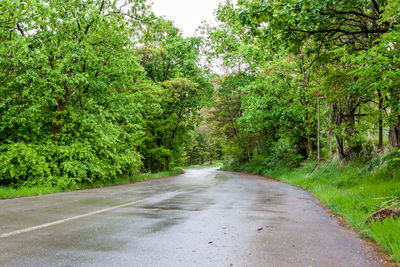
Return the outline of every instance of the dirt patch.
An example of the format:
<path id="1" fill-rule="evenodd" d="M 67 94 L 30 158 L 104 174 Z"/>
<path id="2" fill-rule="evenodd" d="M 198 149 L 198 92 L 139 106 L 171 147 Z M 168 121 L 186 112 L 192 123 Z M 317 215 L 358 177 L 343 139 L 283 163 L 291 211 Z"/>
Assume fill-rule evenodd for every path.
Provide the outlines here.
<path id="1" fill-rule="evenodd" d="M 389 218 L 400 218 L 400 210 L 399 210 L 395 208 L 384 208 L 374 213 L 370 216 L 368 218 L 366 222 L 366 224 L 371 224 L 369 223 L 374 222 L 378 221 L 383 222 L 384 219 Z"/>
<path id="2" fill-rule="evenodd" d="M 237 172 L 248 178 L 255 181 L 262 182 L 283 183 L 281 181 L 271 178 L 265 176 L 259 175 L 249 173 L 241 172 Z"/>
<path id="3" fill-rule="evenodd" d="M 301 197 L 297 197 L 297 199 L 308 200 L 312 200 L 309 198 Z"/>

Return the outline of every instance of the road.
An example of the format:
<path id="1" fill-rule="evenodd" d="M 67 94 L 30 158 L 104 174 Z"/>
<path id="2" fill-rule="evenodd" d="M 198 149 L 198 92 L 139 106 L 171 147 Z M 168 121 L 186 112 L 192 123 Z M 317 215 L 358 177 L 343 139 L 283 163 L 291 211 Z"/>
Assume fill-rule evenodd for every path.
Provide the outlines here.
<path id="1" fill-rule="evenodd" d="M 185 174 L 169 178 L 143 182 L 122 186 L 0 201 L 0 266 L 275 266 L 381 266 L 383 261 L 376 252 L 354 233 L 340 226 L 318 203 L 310 194 L 296 187 L 251 175 L 219 171 L 215 168 L 185 170 Z"/>

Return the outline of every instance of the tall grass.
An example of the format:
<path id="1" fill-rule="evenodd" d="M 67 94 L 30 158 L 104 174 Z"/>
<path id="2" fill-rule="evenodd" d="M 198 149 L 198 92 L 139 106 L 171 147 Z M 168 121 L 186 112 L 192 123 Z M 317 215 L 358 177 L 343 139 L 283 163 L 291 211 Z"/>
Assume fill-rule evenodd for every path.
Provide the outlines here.
<path id="1" fill-rule="evenodd" d="M 387 219 L 382 222 L 366 223 L 367 218 L 376 211 L 387 205 L 387 200 L 395 198 L 400 199 L 400 162 L 395 160 L 393 155 L 387 155 L 375 158 L 369 162 L 362 164 L 359 162 L 353 162 L 342 165 L 338 163 L 327 164 L 318 171 L 314 170 L 315 163 L 306 162 L 298 169 L 291 170 L 282 166 L 272 169 L 268 169 L 250 164 L 230 168 L 231 170 L 248 172 L 265 175 L 305 189 L 311 192 L 321 201 L 337 214 L 345 218 L 351 226 L 359 229 L 363 235 L 367 236 L 373 239 L 385 249 L 392 257 L 396 262 L 400 262 L 400 219 Z"/>

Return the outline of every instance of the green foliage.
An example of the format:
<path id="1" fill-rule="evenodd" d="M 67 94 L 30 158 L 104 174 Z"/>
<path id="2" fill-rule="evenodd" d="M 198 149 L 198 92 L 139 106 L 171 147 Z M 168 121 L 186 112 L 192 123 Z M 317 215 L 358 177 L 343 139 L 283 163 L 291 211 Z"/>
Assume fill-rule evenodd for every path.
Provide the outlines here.
<path id="1" fill-rule="evenodd" d="M 219 124 L 214 129 L 215 133 L 223 137 L 226 169 L 252 172 L 274 177 L 311 191 L 337 213 L 345 217 L 351 225 L 357 227 L 381 244 L 396 260 L 400 260 L 398 220 L 387 220 L 382 224 L 365 225 L 366 218 L 378 209 L 388 197 L 399 197 L 399 164 L 397 150 L 400 146 L 399 49 L 399 1 L 366 1 L 362 0 L 340 1 L 272 1 L 240 0 L 236 6 L 230 1 L 221 4 L 216 15 L 221 24 L 218 28 L 210 29 L 208 35 L 210 55 L 222 59 L 227 72 L 221 77 L 214 101 L 216 110 L 214 118 Z M 318 170 L 315 160 L 318 155 L 323 168 Z M 320 144 L 320 154 L 315 153 Z M 397 149 L 384 155 L 393 147 Z"/>
<path id="2" fill-rule="evenodd" d="M 20 143 L 15 143 L 11 145 L 3 145 L 1 150 L 0 159 L 0 179 L 2 184 L 7 184 L 22 183 L 29 186 L 42 183 L 47 179 L 51 182 L 52 176 L 48 163 L 43 155 L 39 154 L 36 147 Z"/>
<path id="3" fill-rule="evenodd" d="M 400 244 L 399 239 L 400 235 L 399 230 L 399 220 L 387 219 L 382 223 L 375 222 L 371 224 L 370 229 L 366 230 L 366 234 L 383 246 L 392 256 L 396 262 L 400 262 Z"/>
<path id="4" fill-rule="evenodd" d="M 320 141 L 323 161 L 331 154 L 341 160 L 367 159 L 375 151 L 384 151 L 390 147 L 400 147 L 400 124 L 398 58 L 399 31 L 397 1 L 366 1 L 362 0 L 346 1 L 263 1 L 243 0 L 234 6 L 230 0 L 220 5 L 215 15 L 222 25 L 208 30 L 208 46 L 211 55 L 222 59 L 227 72 L 220 80 L 215 102 L 218 114 L 214 118 L 220 123 L 214 131 L 225 137 L 224 150 L 226 157 L 241 164 L 255 161 L 265 166 L 270 162 L 272 167 L 282 161 L 293 167 L 303 159 L 317 157 L 318 121 L 320 116 Z M 285 150 L 283 144 L 291 144 Z M 330 153 L 328 143 L 332 144 Z"/>
<path id="5" fill-rule="evenodd" d="M 139 170 L 141 157 L 133 146 L 139 141 L 140 135 L 137 131 L 140 126 L 141 115 L 136 115 L 135 108 L 130 102 L 136 97 L 127 91 L 142 74 L 138 61 L 129 38 L 131 24 L 112 2 L 52 1 L 45 4 L 33 1 L 29 1 L 17 7 L 4 7 L 3 13 L 16 19 L 4 22 L 9 23 L 10 33 L 0 51 L 2 55 L 0 64 L 3 68 L 0 90 L 1 99 L 0 110 L 0 134 L 2 146 L 2 154 L 5 164 L 1 166 L 2 184 L 16 186 L 38 185 L 57 185 L 63 187 L 83 182 L 112 179 L 124 173 L 135 173 Z"/>
<path id="6" fill-rule="evenodd" d="M 84 183 L 107 182 L 124 175 L 133 176 L 142 170 L 149 171 L 168 170 L 183 163 L 184 149 L 191 132 L 200 120 L 199 110 L 204 106 L 212 88 L 206 73 L 199 64 L 200 38 L 184 38 L 172 24 L 152 14 L 143 0 L 130 0 L 121 8 L 116 1 L 57 0 L 53 1 L 8 1 L 0 4 L 0 69 L 0 185 L 17 187 L 38 185 L 55 186 L 65 188 Z"/>

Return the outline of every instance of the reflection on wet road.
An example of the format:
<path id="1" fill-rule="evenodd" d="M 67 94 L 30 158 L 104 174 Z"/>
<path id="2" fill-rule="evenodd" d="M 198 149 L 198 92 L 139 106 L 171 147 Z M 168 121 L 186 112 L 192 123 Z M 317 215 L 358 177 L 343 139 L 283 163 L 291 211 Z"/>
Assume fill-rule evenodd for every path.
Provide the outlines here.
<path id="1" fill-rule="evenodd" d="M 340 227 L 310 195 L 302 190 L 288 185 L 253 176 L 219 171 L 215 168 L 185 170 L 185 174 L 169 178 L 121 186 L 20 199 L 0 201 L 0 235 L 16 233 L 0 239 L 0 266 L 76 266 L 96 265 L 103 266 L 381 266 L 381 258 L 355 234 Z M 23 233 L 16 232 L 25 229 Z"/>

